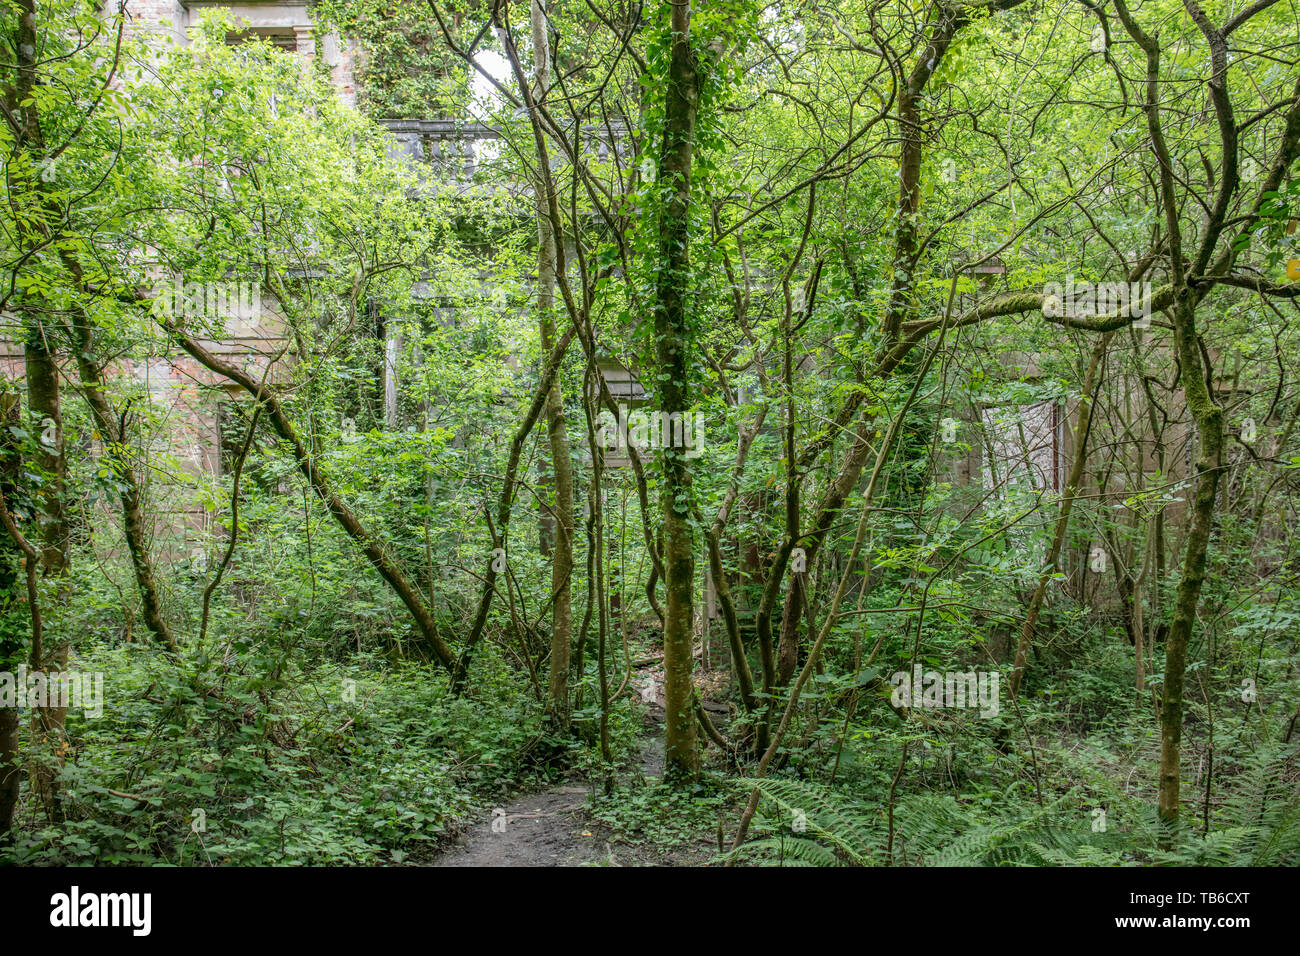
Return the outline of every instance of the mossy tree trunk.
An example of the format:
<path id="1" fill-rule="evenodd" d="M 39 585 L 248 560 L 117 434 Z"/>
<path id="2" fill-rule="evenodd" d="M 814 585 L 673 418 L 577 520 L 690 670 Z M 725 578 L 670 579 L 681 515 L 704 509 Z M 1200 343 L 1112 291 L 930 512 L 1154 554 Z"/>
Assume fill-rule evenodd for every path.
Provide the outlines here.
<path id="1" fill-rule="evenodd" d="M 687 414 L 691 406 L 689 340 L 687 297 L 690 283 L 689 244 L 689 212 L 692 160 L 700 93 L 700 81 L 690 35 L 690 6 L 681 2 L 671 6 L 671 54 L 665 104 L 663 142 L 658 164 L 658 185 L 664 197 L 658 231 L 659 259 L 654 312 L 659 400 L 664 417 Z M 693 702 L 693 620 L 694 542 L 690 520 L 692 494 L 689 464 L 680 448 L 664 447 L 661 495 L 665 538 L 663 559 L 667 602 L 664 626 L 664 645 L 667 773 L 678 782 L 694 778 L 699 772 L 699 758 Z"/>
<path id="2" fill-rule="evenodd" d="M 570 718 L 570 679 L 572 630 L 573 514 L 573 475 L 561 387 L 557 376 L 547 395 L 545 410 L 552 475 L 550 515 L 547 524 L 554 532 L 551 553 L 552 625 L 547 707 L 554 727 L 567 729 Z M 555 233 L 545 192 L 551 182 L 550 177 L 538 177 L 534 184 L 538 234 L 538 304 L 540 336 L 544 353 L 549 353 L 556 343 L 555 307 L 556 242 L 561 240 Z M 534 62 L 535 102 L 544 105 L 550 81 L 548 35 L 545 12 L 539 0 L 532 0 L 530 12 Z"/>

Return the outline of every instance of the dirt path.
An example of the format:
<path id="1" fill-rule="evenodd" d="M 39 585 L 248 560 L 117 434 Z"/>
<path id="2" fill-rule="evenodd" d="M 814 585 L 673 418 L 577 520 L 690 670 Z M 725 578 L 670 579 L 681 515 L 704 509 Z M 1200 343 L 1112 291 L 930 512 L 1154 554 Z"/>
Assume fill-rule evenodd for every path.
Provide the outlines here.
<path id="1" fill-rule="evenodd" d="M 584 810 L 588 795 L 587 788 L 566 785 L 523 797 L 504 807 L 494 809 L 492 818 L 478 821 L 461 834 L 455 845 L 434 861 L 433 865 L 449 867 L 618 865 L 617 854 L 609 849 L 604 837 L 588 827 Z"/>
<path id="2" fill-rule="evenodd" d="M 591 819 L 588 809 L 599 785 L 576 776 L 555 787 L 522 796 L 504 805 L 484 809 L 481 815 L 466 826 L 451 844 L 427 865 L 446 867 L 544 866 L 665 866 L 698 864 L 712 857 L 715 847 L 680 845 L 664 853 L 652 845 L 630 844 L 619 839 L 608 827 Z M 637 667 L 635 683 L 644 706 L 640 766 L 624 772 L 624 779 L 641 775 L 651 786 L 663 777 L 665 769 L 663 720 L 665 716 L 661 666 Z"/>
<path id="3" fill-rule="evenodd" d="M 527 867 L 592 865 L 633 866 L 689 865 L 701 862 L 713 853 L 710 847 L 680 846 L 663 853 L 651 845 L 636 845 L 621 841 L 609 828 L 591 819 L 588 810 L 598 784 L 575 776 L 552 788 L 521 796 L 510 803 L 484 810 L 478 819 L 471 821 L 450 846 L 430 862 L 431 866 L 460 867 L 522 866 Z M 662 778 L 665 769 L 664 746 L 662 673 L 658 667 L 638 667 L 636 683 L 644 706 L 640 767 L 629 771 L 634 778 L 639 773 L 650 785 Z"/>
<path id="4" fill-rule="evenodd" d="M 491 814 L 475 821 L 460 834 L 454 843 L 430 864 L 441 867 L 666 865 L 675 861 L 661 858 L 654 850 L 612 842 L 609 829 L 590 820 L 587 810 L 595 786 L 579 779 L 571 779 L 561 785 L 521 797 L 508 804 L 492 809 Z M 662 708 L 652 704 L 647 715 L 641 769 L 646 778 L 662 777 L 663 761 L 661 731 Z"/>

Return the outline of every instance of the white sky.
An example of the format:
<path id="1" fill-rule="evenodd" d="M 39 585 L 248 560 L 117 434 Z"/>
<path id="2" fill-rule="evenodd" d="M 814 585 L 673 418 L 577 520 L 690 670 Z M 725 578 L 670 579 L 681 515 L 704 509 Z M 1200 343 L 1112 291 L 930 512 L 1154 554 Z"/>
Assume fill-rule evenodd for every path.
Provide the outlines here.
<path id="1" fill-rule="evenodd" d="M 492 86 L 488 79 L 476 71 L 472 74 L 472 88 L 474 104 L 471 108 L 476 118 L 482 121 L 487 120 L 490 113 L 500 107 L 503 101 L 501 96 Z M 496 79 L 504 84 L 510 74 L 509 61 L 501 54 L 488 49 L 475 54 L 474 61 Z"/>

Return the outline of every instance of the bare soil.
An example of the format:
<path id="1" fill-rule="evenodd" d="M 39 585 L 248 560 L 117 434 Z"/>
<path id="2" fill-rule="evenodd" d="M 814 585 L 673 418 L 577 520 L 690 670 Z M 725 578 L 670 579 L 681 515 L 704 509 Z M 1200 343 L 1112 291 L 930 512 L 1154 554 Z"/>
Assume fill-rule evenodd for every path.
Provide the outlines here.
<path id="1" fill-rule="evenodd" d="M 685 845 L 663 853 L 653 846 L 635 845 L 620 841 L 607 827 L 591 819 L 589 810 L 599 783 L 572 778 L 559 786 L 521 796 L 506 805 L 489 808 L 464 828 L 452 844 L 429 863 L 433 866 L 452 867 L 657 866 L 697 865 L 712 856 L 713 847 Z M 647 705 L 640 772 L 649 780 L 662 777 L 664 766 L 662 731 L 662 695 L 652 701 L 653 690 L 643 699 Z"/>

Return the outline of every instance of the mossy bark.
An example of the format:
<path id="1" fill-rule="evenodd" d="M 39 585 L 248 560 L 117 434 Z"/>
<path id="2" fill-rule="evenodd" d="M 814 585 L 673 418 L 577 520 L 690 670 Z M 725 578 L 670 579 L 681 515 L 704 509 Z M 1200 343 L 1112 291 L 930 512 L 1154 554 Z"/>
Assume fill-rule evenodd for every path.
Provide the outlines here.
<path id="1" fill-rule="evenodd" d="M 547 395 L 545 408 L 552 476 L 552 499 L 548 524 L 554 532 L 551 554 L 552 625 L 547 705 L 553 727 L 567 729 L 570 718 L 570 679 L 572 634 L 573 510 L 573 475 L 562 393 L 557 376 Z M 548 353 L 554 348 L 557 336 L 555 321 L 556 249 L 557 237 L 551 220 L 545 191 L 549 186 L 549 177 L 539 177 L 534 184 L 538 234 L 538 298 L 539 328 L 543 351 Z M 534 61 L 535 101 L 544 105 L 550 80 L 546 16 L 540 0 L 533 0 L 530 11 Z"/>
<path id="2" fill-rule="evenodd" d="M 658 183 L 665 197 L 658 237 L 660 259 L 654 314 L 661 408 L 665 416 L 687 413 L 691 406 L 687 298 L 689 282 L 689 208 L 692 159 L 700 92 L 696 58 L 690 41 L 690 10 L 688 4 L 674 4 L 671 9 L 672 46 L 665 102 L 664 138 L 658 165 Z M 665 539 L 663 559 L 667 603 L 664 626 L 664 645 L 667 773 L 678 782 L 698 775 L 699 759 L 693 702 L 693 616 L 694 548 L 691 522 L 691 484 L 688 463 L 681 449 L 663 448 L 663 482 L 661 489 Z"/>

